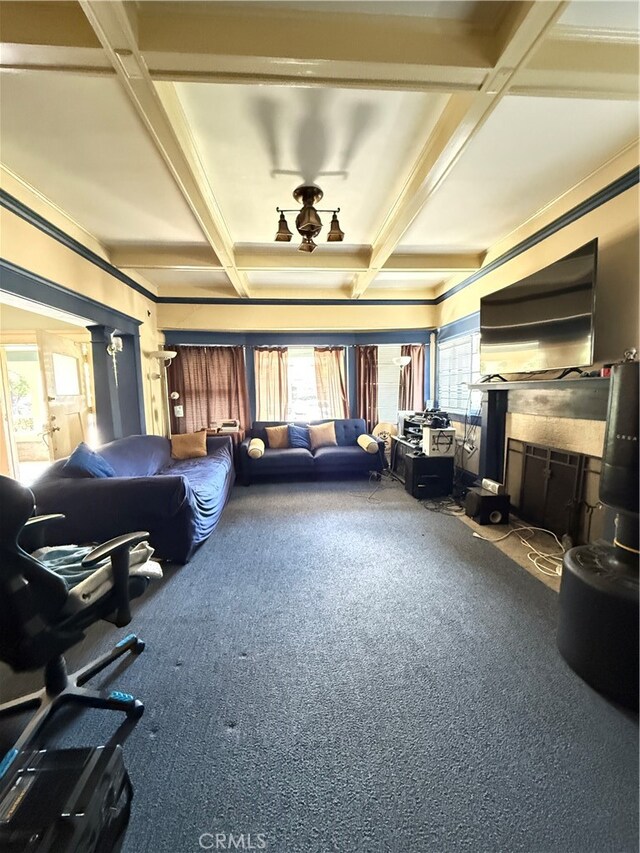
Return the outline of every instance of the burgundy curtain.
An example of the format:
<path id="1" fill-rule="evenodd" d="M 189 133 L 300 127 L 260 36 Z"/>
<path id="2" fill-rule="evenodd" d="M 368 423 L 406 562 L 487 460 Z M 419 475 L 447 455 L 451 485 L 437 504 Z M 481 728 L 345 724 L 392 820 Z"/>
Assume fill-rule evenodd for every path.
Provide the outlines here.
<path id="1" fill-rule="evenodd" d="M 425 347 L 421 344 L 410 344 L 401 346 L 401 355 L 410 357 L 411 361 L 401 368 L 398 410 L 415 411 L 424 411 L 424 380 L 425 358 Z"/>
<path id="2" fill-rule="evenodd" d="M 244 352 L 242 346 L 175 346 L 177 354 L 167 369 L 168 392 L 178 392 L 179 399 L 170 401 L 171 419 L 171 429 L 173 434 L 194 432 L 225 419 L 236 419 L 240 421 L 241 436 L 250 424 L 250 413 L 247 390 Z M 174 412 L 174 405 L 183 405 L 184 417 L 176 418 Z"/>
<path id="3" fill-rule="evenodd" d="M 256 394 L 256 419 L 263 421 L 283 421 L 287 420 L 288 398 L 288 351 L 286 347 L 262 347 L 254 349 Z"/>
<path id="4" fill-rule="evenodd" d="M 317 394 L 321 418 L 349 418 L 347 389 L 345 375 L 345 368 L 344 347 L 314 347 L 314 354 Z"/>
<path id="5" fill-rule="evenodd" d="M 357 376 L 357 416 L 365 419 L 368 431 L 372 430 L 378 422 L 378 347 L 374 345 L 355 346 L 356 354 Z"/>

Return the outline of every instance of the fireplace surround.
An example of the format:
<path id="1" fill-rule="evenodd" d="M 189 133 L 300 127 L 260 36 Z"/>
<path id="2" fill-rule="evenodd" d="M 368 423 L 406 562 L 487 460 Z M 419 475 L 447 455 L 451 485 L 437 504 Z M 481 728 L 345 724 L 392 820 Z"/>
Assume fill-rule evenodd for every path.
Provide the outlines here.
<path id="1" fill-rule="evenodd" d="M 477 383 L 470 387 L 482 391 L 482 426 L 480 456 L 480 475 L 505 483 L 515 511 L 525 519 L 553 530 L 560 535 L 567 532 L 574 542 L 592 541 L 604 534 L 605 514 L 597 503 L 603 438 L 607 414 L 609 378 L 593 377 L 575 379 Z"/>

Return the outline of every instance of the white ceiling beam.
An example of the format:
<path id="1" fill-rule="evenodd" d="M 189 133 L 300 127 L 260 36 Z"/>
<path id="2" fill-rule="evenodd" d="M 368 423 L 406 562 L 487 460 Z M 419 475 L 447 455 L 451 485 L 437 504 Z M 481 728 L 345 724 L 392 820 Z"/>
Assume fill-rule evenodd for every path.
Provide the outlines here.
<path id="1" fill-rule="evenodd" d="M 153 245 L 121 245 L 108 248 L 109 259 L 112 264 L 120 268 L 195 270 L 208 269 L 221 269 L 222 266 L 209 245 L 173 245 L 169 246 Z"/>
<path id="2" fill-rule="evenodd" d="M 220 4 L 201 5 L 202 14 L 186 13 L 184 3 L 166 2 L 161 5 L 142 3 L 137 6 L 139 49 L 152 80 L 348 87 L 417 91 L 478 92 L 492 68 L 500 49 L 491 31 L 475 29 L 465 22 L 427 18 L 339 13 L 340 28 L 335 28 L 336 15 L 314 11 L 266 9 L 259 3 L 247 4 L 241 15 Z M 638 34 L 634 31 L 555 25 L 529 64 L 512 80 L 511 93 L 526 96 L 580 97 L 635 100 L 638 96 Z M 6 70 L 54 71 L 103 76 L 116 73 L 78 3 L 65 2 L 14 2 L 3 0 L 0 66 Z"/>
<path id="3" fill-rule="evenodd" d="M 432 253 L 428 254 L 418 253 L 393 253 L 384 264 L 381 271 L 386 272 L 426 272 L 431 273 L 435 272 L 452 273 L 474 271 L 481 267 L 486 253 L 468 252 L 470 253 Z"/>
<path id="4" fill-rule="evenodd" d="M 246 297 L 250 293 L 245 274 L 236 269 L 232 241 L 216 200 L 209 185 L 190 137 L 190 133 L 177 101 L 170 103 L 170 92 L 164 102 L 160 100 L 137 45 L 137 25 L 134 7 L 117 0 L 105 3 L 98 0 L 79 0 L 81 6 L 117 74 L 118 78 L 152 140 L 158 149 L 199 224 L 204 235 L 239 296 Z"/>
<path id="5" fill-rule="evenodd" d="M 362 85 L 378 88 L 476 90 L 493 64 L 491 33 L 479 31 L 464 23 L 414 17 L 322 12 L 311 9 L 275 8 L 269 4 L 253 3 L 240 10 L 211 3 L 185 14 L 183 2 L 166 2 L 160 7 L 155 4 L 140 4 L 139 22 L 140 48 L 155 79 L 180 80 L 191 79 L 215 81 L 257 83 L 271 82 L 304 85 Z"/>
<path id="6" fill-rule="evenodd" d="M 529 63 L 514 76 L 510 90 L 511 94 L 535 96 L 572 97 L 630 100 L 637 100 L 640 87 L 640 78 L 638 73 L 639 55 L 638 40 L 633 41 L 560 38 L 555 35 L 542 43 Z"/>
<path id="7" fill-rule="evenodd" d="M 101 74 L 114 74 L 113 70 L 95 33 L 77 3 L 61 2 L 9 2 L 3 0 L 1 7 L 1 24 L 0 35 L 2 46 L 0 54 L 0 65 L 5 68 L 17 69 L 68 70 Z"/>
<path id="8" fill-rule="evenodd" d="M 554 1 L 518 4 L 503 23 L 496 39 L 499 50 L 499 58 L 478 94 L 457 93 L 452 96 L 416 161 L 399 195 L 384 207 L 389 211 L 372 245 L 372 255 L 369 271 L 355 275 L 352 291 L 353 298 L 361 297 L 394 252 L 403 236 L 482 127 L 508 89 L 514 75 L 531 57 L 537 47 L 568 4 Z"/>
<path id="9" fill-rule="evenodd" d="M 336 251 L 334 247 L 315 253 L 311 256 L 294 251 L 272 251 L 259 248 L 242 248 L 237 246 L 235 254 L 236 267 L 244 272 L 281 270 L 306 272 L 310 270 L 319 271 L 361 272 L 369 268 L 370 248 Z M 128 246 L 111 247 L 108 251 L 110 261 L 118 268 L 192 270 L 221 270 L 221 266 L 208 246 Z M 382 270 L 386 273 L 450 273 L 467 272 L 479 269 L 483 261 L 484 253 L 396 253 L 389 257 Z"/>

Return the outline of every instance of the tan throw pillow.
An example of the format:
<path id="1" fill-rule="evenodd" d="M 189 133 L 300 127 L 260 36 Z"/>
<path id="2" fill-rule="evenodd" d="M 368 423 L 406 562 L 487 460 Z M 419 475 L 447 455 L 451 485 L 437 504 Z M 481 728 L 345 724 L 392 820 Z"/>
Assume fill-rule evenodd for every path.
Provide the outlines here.
<path id="1" fill-rule="evenodd" d="M 284 425 L 265 428 L 269 448 L 274 448 L 281 449 L 290 447 L 289 440 L 288 425 Z"/>
<path id="2" fill-rule="evenodd" d="M 171 458 L 182 460 L 207 456 L 206 443 L 207 434 L 205 430 L 193 433 L 173 435 L 171 438 Z"/>
<path id="3" fill-rule="evenodd" d="M 324 446 L 328 446 L 337 445 L 334 421 L 321 424 L 309 426 L 309 433 L 311 449 L 314 450 Z"/>

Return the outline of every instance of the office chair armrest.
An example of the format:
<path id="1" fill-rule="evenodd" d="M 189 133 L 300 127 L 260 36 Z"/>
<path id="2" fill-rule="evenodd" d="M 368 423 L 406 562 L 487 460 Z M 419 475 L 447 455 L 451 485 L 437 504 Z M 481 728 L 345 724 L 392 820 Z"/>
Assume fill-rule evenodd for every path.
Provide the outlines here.
<path id="1" fill-rule="evenodd" d="M 30 553 L 46 545 L 45 534 L 49 523 L 53 521 L 63 520 L 66 515 L 60 514 L 35 515 L 27 520 L 19 534 L 18 539 L 18 543 L 26 552 Z"/>
<path id="2" fill-rule="evenodd" d="M 149 539 L 149 532 L 140 531 L 117 537 L 93 549 L 82 561 L 82 565 L 87 568 L 94 568 L 106 558 L 110 556 L 113 575 L 113 588 L 116 605 L 116 614 L 115 623 L 119 628 L 131 622 L 129 591 L 129 558 L 130 550 L 141 542 Z"/>

